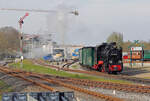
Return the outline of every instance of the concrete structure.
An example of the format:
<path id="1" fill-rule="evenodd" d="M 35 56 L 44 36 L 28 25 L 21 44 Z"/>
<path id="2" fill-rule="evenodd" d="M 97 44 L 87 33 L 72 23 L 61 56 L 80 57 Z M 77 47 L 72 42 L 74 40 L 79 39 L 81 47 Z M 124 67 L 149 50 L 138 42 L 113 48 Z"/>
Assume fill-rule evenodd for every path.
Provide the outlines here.
<path id="1" fill-rule="evenodd" d="M 24 56 L 27 58 L 40 58 L 46 55 L 51 54 L 55 56 L 55 55 L 60 56 L 66 59 L 72 59 L 72 55 L 76 49 L 79 49 L 83 47 L 83 45 L 59 45 L 55 42 L 53 42 L 51 38 L 51 34 L 36 34 L 32 35 L 28 34 L 24 34 Z M 59 49 L 62 52 L 58 53 Z M 61 53 L 62 55 L 59 54 Z"/>

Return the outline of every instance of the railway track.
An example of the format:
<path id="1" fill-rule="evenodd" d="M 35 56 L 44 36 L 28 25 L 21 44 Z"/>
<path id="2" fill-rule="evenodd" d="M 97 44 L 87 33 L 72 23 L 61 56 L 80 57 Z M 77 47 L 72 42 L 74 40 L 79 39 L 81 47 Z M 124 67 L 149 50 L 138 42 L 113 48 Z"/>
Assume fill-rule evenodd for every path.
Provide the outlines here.
<path id="1" fill-rule="evenodd" d="M 0 67 L 0 72 L 2 72 L 14 77 L 17 77 L 22 79 L 33 84 L 41 87 L 47 89 L 51 91 L 55 91 L 55 89 L 51 87 L 44 84 L 42 84 L 38 82 L 31 79 L 25 77 L 25 75 L 21 75 L 19 74 L 24 73 L 22 72 L 11 71 L 7 69 L 3 69 L 5 68 L 3 67 L 4 68 Z"/>
<path id="2" fill-rule="evenodd" d="M 19 70 L 15 70 L 19 73 L 22 73 L 30 75 L 30 76 L 34 76 L 39 77 L 40 75 L 40 78 L 47 78 L 55 80 L 53 81 L 58 80 L 62 82 L 69 83 L 73 84 L 86 86 L 91 87 L 100 88 L 109 89 L 121 91 L 128 92 L 141 93 L 145 93 L 149 94 L 150 92 L 150 86 L 144 86 L 132 84 L 133 85 L 129 84 L 114 83 L 110 82 L 96 81 L 93 80 L 79 79 L 64 77 L 50 75 L 46 75 L 37 73 L 31 73 L 29 74 L 29 72 L 24 72 L 26 71 L 23 72 Z"/>
<path id="3" fill-rule="evenodd" d="M 69 62 L 63 65 L 62 67 L 64 68 L 65 67 L 70 68 L 68 67 L 75 63 L 79 61 L 80 60 L 75 60 L 70 62 Z"/>
<path id="4" fill-rule="evenodd" d="M 146 86 L 133 85 L 123 84 L 110 83 L 106 82 L 99 82 L 93 81 L 83 80 L 79 80 L 71 79 L 73 80 L 69 79 L 71 80 L 66 79 L 62 79 L 63 82 L 69 82 L 67 83 L 71 82 L 71 83 L 80 85 L 92 87 L 101 88 L 115 90 L 127 92 L 141 93 L 145 93 L 149 94 L 150 92 L 150 87 Z"/>
<path id="5" fill-rule="evenodd" d="M 55 69 L 62 70 L 70 72 L 81 73 L 93 75 L 106 77 L 111 78 L 123 80 L 131 81 L 136 83 L 149 84 L 150 84 L 150 80 L 149 79 L 145 79 L 133 77 L 127 76 L 122 74 L 118 75 L 113 75 L 99 72 L 95 71 L 89 71 L 81 70 L 77 70 L 66 68 L 61 68 L 57 66 L 50 65 L 40 60 L 34 60 L 32 61 L 38 64 L 53 68 Z"/>
<path id="6" fill-rule="evenodd" d="M 107 101 L 123 101 L 123 99 L 118 98 L 102 94 L 96 92 L 81 88 L 74 86 L 70 84 L 65 83 L 58 79 L 53 79 L 47 78 L 41 75 L 39 75 L 35 73 L 28 72 L 17 70 L 12 69 L 4 67 L 0 67 L 0 71 L 9 75 L 20 78 L 27 81 L 39 86 L 43 88 L 47 89 L 51 91 L 56 91 L 55 89 L 51 87 L 41 83 L 37 82 L 39 80 L 41 80 L 45 81 L 49 83 L 57 84 L 61 86 L 75 90 L 86 94 L 94 96 L 99 98 L 104 99 Z M 27 76 L 31 76 L 36 78 L 38 80 L 37 81 L 31 79 L 27 78 Z"/>

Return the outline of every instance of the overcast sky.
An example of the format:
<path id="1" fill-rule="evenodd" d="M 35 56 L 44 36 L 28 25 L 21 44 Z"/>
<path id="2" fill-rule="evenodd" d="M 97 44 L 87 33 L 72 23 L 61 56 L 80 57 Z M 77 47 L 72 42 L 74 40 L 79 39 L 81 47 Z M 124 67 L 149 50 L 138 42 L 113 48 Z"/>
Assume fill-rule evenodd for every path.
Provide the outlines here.
<path id="1" fill-rule="evenodd" d="M 19 8 L 32 9 L 59 10 L 61 11 L 63 7 L 67 13 L 68 12 L 74 9 L 78 10 L 80 14 L 79 16 L 74 16 L 70 14 L 66 15 L 63 17 L 65 24 L 60 23 L 62 24 L 59 25 L 59 19 L 63 19 L 61 17 L 57 17 L 58 15 L 59 14 L 49 13 L 50 14 L 42 13 L 34 13 L 30 12 L 30 15 L 25 20 L 25 22 L 23 26 L 23 32 L 31 34 L 46 30 L 49 29 L 50 33 L 54 33 L 54 36 L 60 43 L 61 31 L 66 33 L 66 43 L 75 44 L 80 44 L 93 45 L 98 44 L 106 40 L 107 37 L 113 32 L 119 32 L 123 33 L 124 37 L 124 40 L 133 40 L 137 39 L 142 40 L 146 40 L 146 41 L 150 40 L 150 0 L 0 0 L 0 7 L 3 8 Z M 8 26 L 12 26 L 18 29 L 18 20 L 20 16 L 24 15 L 25 12 L 5 11 L 0 11 L 0 27 Z M 63 25 L 62 29 L 59 27 Z"/>

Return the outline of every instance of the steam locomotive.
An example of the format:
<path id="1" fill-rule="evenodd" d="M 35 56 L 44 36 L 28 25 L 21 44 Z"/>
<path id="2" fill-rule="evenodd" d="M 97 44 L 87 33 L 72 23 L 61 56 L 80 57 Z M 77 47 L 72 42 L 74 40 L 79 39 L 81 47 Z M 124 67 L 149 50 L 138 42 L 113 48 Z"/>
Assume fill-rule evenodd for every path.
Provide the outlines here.
<path id="1" fill-rule="evenodd" d="M 79 50 L 79 61 L 80 65 L 92 68 L 93 69 L 97 70 L 101 72 L 114 73 L 121 72 L 123 70 L 122 55 L 122 48 L 120 47 L 118 48 L 115 42 L 111 42 L 113 43 L 104 43 L 95 47 L 84 47 Z"/>

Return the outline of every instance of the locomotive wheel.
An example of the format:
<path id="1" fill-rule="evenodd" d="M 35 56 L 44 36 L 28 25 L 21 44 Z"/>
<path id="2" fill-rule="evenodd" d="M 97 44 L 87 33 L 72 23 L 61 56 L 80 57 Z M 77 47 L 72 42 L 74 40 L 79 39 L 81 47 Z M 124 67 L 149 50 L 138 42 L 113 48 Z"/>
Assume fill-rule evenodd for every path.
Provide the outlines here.
<path id="1" fill-rule="evenodd" d="M 103 71 L 102 70 L 102 66 L 99 66 L 98 69 L 99 72 Z"/>
<path id="2" fill-rule="evenodd" d="M 117 75 L 117 72 L 115 71 L 111 73 Z"/>
<path id="3" fill-rule="evenodd" d="M 108 74 L 113 74 L 113 72 L 112 71 L 108 71 Z"/>
<path id="4" fill-rule="evenodd" d="M 121 66 L 122 68 L 120 72 L 124 71 L 123 70 L 123 64 L 121 64 Z"/>
<path id="5" fill-rule="evenodd" d="M 105 70 L 103 71 L 109 73 L 109 69 L 107 64 L 106 63 L 102 65 L 102 69 Z"/>
<path id="6" fill-rule="evenodd" d="M 103 65 L 105 66 L 105 72 L 111 73 L 111 71 L 109 71 L 109 66 L 107 64 Z"/>

